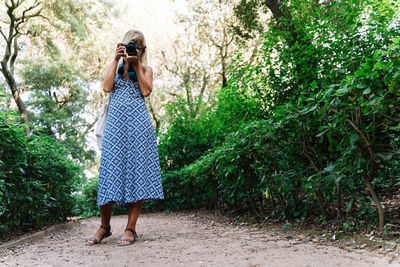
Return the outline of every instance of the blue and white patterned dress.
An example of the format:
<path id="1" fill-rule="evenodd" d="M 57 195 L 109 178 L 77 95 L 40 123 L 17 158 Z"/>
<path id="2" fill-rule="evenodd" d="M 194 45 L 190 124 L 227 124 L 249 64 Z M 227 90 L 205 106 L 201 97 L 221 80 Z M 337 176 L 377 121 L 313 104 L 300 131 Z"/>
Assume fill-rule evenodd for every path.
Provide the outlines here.
<path id="1" fill-rule="evenodd" d="M 160 171 L 158 150 L 155 132 L 145 102 L 144 98 L 139 88 L 139 83 L 126 79 L 123 75 L 117 74 L 114 80 L 114 88 L 110 96 L 110 101 L 107 119 L 104 132 L 99 173 L 97 204 L 99 206 L 106 204 L 113 200 L 117 205 L 124 206 L 142 199 L 146 202 L 164 198 L 162 184 L 162 180 Z"/>

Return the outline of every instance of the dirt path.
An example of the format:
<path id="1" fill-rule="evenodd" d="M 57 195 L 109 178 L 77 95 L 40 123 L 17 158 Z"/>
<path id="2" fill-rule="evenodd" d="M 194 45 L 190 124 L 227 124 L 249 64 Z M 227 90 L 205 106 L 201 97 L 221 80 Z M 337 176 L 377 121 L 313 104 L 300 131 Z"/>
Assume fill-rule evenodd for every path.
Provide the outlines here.
<path id="1" fill-rule="evenodd" d="M 395 255 L 382 255 L 376 251 L 362 249 L 356 250 L 343 249 L 333 246 L 316 244 L 311 240 L 297 236 L 289 237 L 271 228 L 260 229 L 250 226 L 236 226 L 222 222 L 218 222 L 194 212 L 166 213 L 142 214 L 138 221 L 137 230 L 139 237 L 138 241 L 130 246 L 120 247 L 115 244 L 121 235 L 127 220 L 127 216 L 113 216 L 111 222 L 113 235 L 103 240 L 101 244 L 93 246 L 85 246 L 85 240 L 90 237 L 97 229 L 100 223 L 97 217 L 81 220 L 57 232 L 50 233 L 42 238 L 0 251 L 0 266 L 110 266 L 114 267 L 125 266 L 255 266 L 384 266 L 400 266 L 400 259 Z"/>

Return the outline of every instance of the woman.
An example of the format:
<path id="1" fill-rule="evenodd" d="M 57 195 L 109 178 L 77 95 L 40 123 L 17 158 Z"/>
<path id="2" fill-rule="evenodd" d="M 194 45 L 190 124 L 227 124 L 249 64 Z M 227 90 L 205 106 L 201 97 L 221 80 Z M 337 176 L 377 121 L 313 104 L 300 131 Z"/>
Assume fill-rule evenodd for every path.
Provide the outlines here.
<path id="1" fill-rule="evenodd" d="M 107 69 L 103 84 L 103 91 L 111 93 L 108 114 L 104 132 L 99 173 L 97 204 L 100 208 L 101 214 L 101 225 L 94 237 L 87 240 L 88 245 L 100 243 L 102 239 L 111 235 L 110 221 L 113 203 L 128 207 L 128 222 L 122 237 L 117 244 L 122 246 L 131 244 L 137 239 L 136 224 L 143 202 L 153 201 L 164 198 L 162 186 L 157 143 L 155 132 L 143 97 L 148 97 L 152 90 L 153 71 L 151 67 L 145 65 L 146 53 L 145 39 L 142 33 L 136 30 L 131 30 L 125 34 L 122 43 L 118 43 L 114 58 Z M 138 45 L 137 56 L 128 54 L 125 45 L 132 41 Z M 123 58 L 122 64 L 117 64 Z"/>

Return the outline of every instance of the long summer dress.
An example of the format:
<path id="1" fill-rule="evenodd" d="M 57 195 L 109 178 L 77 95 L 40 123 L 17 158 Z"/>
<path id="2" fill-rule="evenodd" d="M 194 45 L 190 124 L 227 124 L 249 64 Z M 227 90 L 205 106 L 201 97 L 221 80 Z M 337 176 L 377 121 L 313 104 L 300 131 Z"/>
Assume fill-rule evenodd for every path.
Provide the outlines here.
<path id="1" fill-rule="evenodd" d="M 106 204 L 111 201 L 115 202 L 118 206 L 126 206 L 131 203 L 141 200 L 148 202 L 164 198 L 162 184 L 157 143 L 155 132 L 145 102 L 144 98 L 139 88 L 139 83 L 129 80 L 120 74 L 116 74 L 114 81 L 114 88 L 111 93 L 107 120 L 106 121 L 103 140 L 99 173 L 97 204 L 99 206 Z"/>

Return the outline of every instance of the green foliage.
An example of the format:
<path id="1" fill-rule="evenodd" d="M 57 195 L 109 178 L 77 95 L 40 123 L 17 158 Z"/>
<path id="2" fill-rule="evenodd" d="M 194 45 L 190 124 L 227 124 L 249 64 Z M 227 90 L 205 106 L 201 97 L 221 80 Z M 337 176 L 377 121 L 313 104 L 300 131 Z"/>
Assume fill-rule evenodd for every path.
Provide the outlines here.
<path id="1" fill-rule="evenodd" d="M 44 135 L 37 135 L 25 136 L 24 125 L 20 124 L 21 117 L 11 111 L 7 112 L 0 111 L 0 222 L 0 234 L 5 235 L 7 231 L 24 231 L 31 228 L 36 229 L 52 223 L 64 220 L 66 216 L 71 216 L 75 200 L 72 193 L 76 191 L 82 180 L 82 170 L 80 166 L 69 158 L 69 152 L 62 143 Z"/>
<path id="2" fill-rule="evenodd" d="M 21 71 L 25 84 L 31 90 L 30 100 L 28 104 L 30 117 L 29 120 L 37 127 L 36 134 L 45 134 L 63 141 L 71 153 L 72 157 L 86 163 L 94 160 L 95 152 L 88 149 L 87 139 L 87 135 L 92 125 L 86 121 L 85 112 L 88 101 L 88 92 L 84 90 L 84 85 L 82 74 L 71 64 L 60 61 L 49 62 L 45 60 L 36 60 L 32 61 L 25 61 L 25 68 Z"/>
<path id="3" fill-rule="evenodd" d="M 97 200 L 98 180 L 93 178 L 94 179 L 90 179 L 82 186 L 81 190 L 81 194 L 77 196 L 77 202 L 74 211 L 74 213 L 82 217 L 99 216 L 100 216 L 100 211 L 97 205 L 96 204 Z"/>
<path id="4" fill-rule="evenodd" d="M 82 218 L 93 216 L 100 216 L 100 210 L 96 203 L 97 203 L 98 181 L 98 177 L 94 177 L 89 179 L 83 184 L 79 188 L 79 194 L 75 194 L 76 201 L 75 205 L 73 209 L 73 214 Z M 113 214 L 127 214 L 127 207 L 113 206 Z M 143 208 L 145 210 L 146 208 L 146 204 Z"/>
<path id="5" fill-rule="evenodd" d="M 237 127 L 248 120 L 264 116 L 260 108 L 261 103 L 255 100 L 247 93 L 234 87 L 226 87 L 219 91 L 216 96 L 218 101 L 209 106 L 200 110 L 198 116 L 193 116 L 187 102 L 184 98 L 178 96 L 178 101 L 174 104 L 169 104 L 168 108 L 169 118 L 168 117 L 169 126 L 166 130 L 166 133 L 161 136 L 159 145 L 160 163 L 163 170 L 177 170 L 193 162 L 209 149 L 219 145 L 224 141 L 226 135 L 237 129 Z"/>
<path id="6" fill-rule="evenodd" d="M 179 169 L 195 160 L 206 150 L 211 147 L 211 143 L 207 139 L 209 131 L 210 131 L 202 120 L 202 116 L 194 116 L 185 99 L 179 96 L 177 103 L 173 105 L 168 105 L 170 127 L 167 129 L 167 133 L 161 137 L 159 149 L 160 157 L 160 164 L 164 170 L 168 170 Z"/>
<path id="7" fill-rule="evenodd" d="M 240 212 L 248 212 L 261 217 L 274 217 L 279 219 L 296 218 L 303 220 L 310 218 L 319 218 L 324 221 L 337 218 L 346 221 L 343 228 L 354 229 L 352 220 L 374 224 L 379 211 L 380 196 L 394 192 L 400 188 L 395 177 L 399 177 L 400 140 L 399 71 L 400 44 L 398 19 L 400 7 L 385 1 L 362 2 L 349 0 L 322 3 L 305 1 L 296 1 L 290 6 L 281 1 L 285 11 L 291 13 L 284 25 L 277 26 L 272 21 L 262 37 L 262 46 L 256 56 L 256 60 L 245 63 L 240 51 L 230 70 L 228 87 L 221 89 L 213 106 L 205 110 L 199 117 L 191 121 L 185 114 L 185 104 L 183 100 L 169 108 L 172 119 L 160 145 L 166 201 L 159 206 L 165 209 L 207 207 L 211 208 L 222 207 Z M 241 25 L 251 31 L 254 17 L 247 16 L 239 5 L 241 19 L 250 21 Z M 260 3 L 256 1 L 241 1 L 242 5 Z"/>

